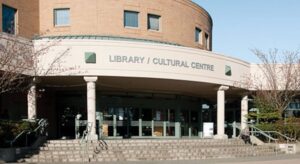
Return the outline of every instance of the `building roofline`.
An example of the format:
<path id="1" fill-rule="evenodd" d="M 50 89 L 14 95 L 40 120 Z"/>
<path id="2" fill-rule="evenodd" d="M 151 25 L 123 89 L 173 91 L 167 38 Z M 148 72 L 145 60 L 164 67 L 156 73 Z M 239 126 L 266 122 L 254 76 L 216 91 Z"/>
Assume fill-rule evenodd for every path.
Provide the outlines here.
<path id="1" fill-rule="evenodd" d="M 204 10 L 204 12 L 208 17 L 212 27 L 213 27 L 213 20 L 211 16 L 207 10 L 198 4 L 191 0 L 189 0 L 191 4 L 197 7 L 198 8 L 200 8 L 203 12 Z"/>
<path id="2" fill-rule="evenodd" d="M 119 36 L 100 35 L 99 35 L 62 35 L 58 36 L 42 36 L 36 37 L 32 40 L 50 39 L 87 39 L 104 40 L 109 40 L 126 41 L 131 41 L 147 43 L 155 43 L 168 45 L 179 46 L 183 46 L 181 45 L 176 43 L 160 41 L 156 40 L 144 39 L 139 38 L 135 38 Z"/>

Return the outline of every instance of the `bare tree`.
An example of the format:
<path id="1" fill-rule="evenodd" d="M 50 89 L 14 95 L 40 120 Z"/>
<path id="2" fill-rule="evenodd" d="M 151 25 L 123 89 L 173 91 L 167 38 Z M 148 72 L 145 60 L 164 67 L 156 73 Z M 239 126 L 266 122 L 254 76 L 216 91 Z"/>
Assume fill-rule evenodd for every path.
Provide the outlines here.
<path id="1" fill-rule="evenodd" d="M 33 41 L 13 35 L 1 33 L 0 36 L 0 94 L 4 93 L 9 92 L 19 91 L 27 88 L 32 85 L 33 81 L 36 76 L 45 76 L 52 71 L 55 65 L 59 65 L 60 60 L 68 53 L 69 49 L 64 50 L 64 51 L 59 53 L 49 64 L 46 69 L 40 67 L 39 63 L 41 58 L 46 55 L 50 48 L 58 44 L 59 40 L 53 40 L 46 43 L 42 45 L 37 48 L 33 46 Z"/>
<path id="2" fill-rule="evenodd" d="M 264 109 L 271 117 L 276 118 L 276 117 L 281 118 L 284 111 L 293 100 L 299 93 L 300 87 L 300 55 L 298 51 L 283 51 L 281 52 L 276 49 L 273 49 L 266 53 L 257 49 L 251 50 L 260 60 L 262 64 L 254 65 L 252 66 L 253 70 L 247 84 L 250 90 L 253 90 L 253 94 L 255 102 L 255 105 L 257 105 Z"/>

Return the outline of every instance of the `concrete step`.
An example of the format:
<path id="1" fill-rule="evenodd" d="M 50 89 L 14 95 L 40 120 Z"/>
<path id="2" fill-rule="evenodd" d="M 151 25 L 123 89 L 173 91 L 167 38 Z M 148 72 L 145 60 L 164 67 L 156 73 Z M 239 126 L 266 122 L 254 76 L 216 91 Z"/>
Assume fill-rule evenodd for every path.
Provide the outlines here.
<path id="1" fill-rule="evenodd" d="M 235 158 L 257 156 L 267 156 L 281 154 L 284 152 L 276 152 L 275 146 L 257 146 L 245 145 L 243 141 L 238 139 L 223 140 L 195 139 L 184 139 L 180 140 L 176 139 L 156 140 L 137 139 L 135 140 L 116 140 L 92 141 L 81 143 L 80 140 L 49 140 L 44 146 L 40 148 L 37 154 L 32 155 L 25 159 L 26 162 L 34 163 L 53 162 L 87 162 L 116 161 L 134 161 L 169 160 L 194 160 L 201 159 L 224 158 Z"/>

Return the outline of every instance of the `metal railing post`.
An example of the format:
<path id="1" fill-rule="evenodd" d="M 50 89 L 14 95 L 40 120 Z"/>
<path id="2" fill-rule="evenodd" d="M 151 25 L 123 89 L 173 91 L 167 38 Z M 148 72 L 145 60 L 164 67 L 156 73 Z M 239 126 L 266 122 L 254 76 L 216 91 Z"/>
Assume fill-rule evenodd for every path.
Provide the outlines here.
<path id="1" fill-rule="evenodd" d="M 166 137 L 166 130 L 167 126 L 166 125 L 166 121 L 164 121 L 163 124 L 163 136 Z"/>
<path id="2" fill-rule="evenodd" d="M 176 138 L 180 138 L 181 136 L 180 122 L 175 122 L 175 136 Z"/>
<path id="3" fill-rule="evenodd" d="M 142 119 L 139 119 L 139 137 L 142 137 Z"/>
<path id="4" fill-rule="evenodd" d="M 116 137 L 117 133 L 117 127 L 116 129 L 117 123 L 116 115 L 113 115 L 113 137 Z"/>
<path id="5" fill-rule="evenodd" d="M 233 138 L 236 138 L 236 124 L 235 120 L 232 124 L 233 130 Z"/>
<path id="6" fill-rule="evenodd" d="M 153 137 L 154 135 L 154 120 L 152 120 L 151 123 L 151 133 Z"/>

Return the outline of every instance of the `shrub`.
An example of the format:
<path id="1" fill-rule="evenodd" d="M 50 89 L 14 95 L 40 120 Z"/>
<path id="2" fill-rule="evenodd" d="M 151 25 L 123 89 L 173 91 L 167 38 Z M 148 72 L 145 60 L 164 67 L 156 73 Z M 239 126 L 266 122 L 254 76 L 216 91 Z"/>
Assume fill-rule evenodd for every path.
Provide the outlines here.
<path id="1" fill-rule="evenodd" d="M 35 130 L 33 129 L 37 127 L 37 124 L 33 122 L 21 121 L 20 121 L 1 120 L 0 121 L 0 147 L 4 147 L 8 145 L 7 141 L 13 140 L 15 137 L 23 131 L 26 130 Z"/>
<path id="2" fill-rule="evenodd" d="M 255 126 L 264 131 L 276 131 L 289 137 L 295 139 L 299 139 L 300 137 L 300 119 L 294 118 L 289 118 L 285 120 L 279 120 L 273 123 L 262 123 Z M 284 137 L 274 134 L 275 136 L 273 137 L 278 138 L 279 138 L 280 141 L 285 141 Z"/>

